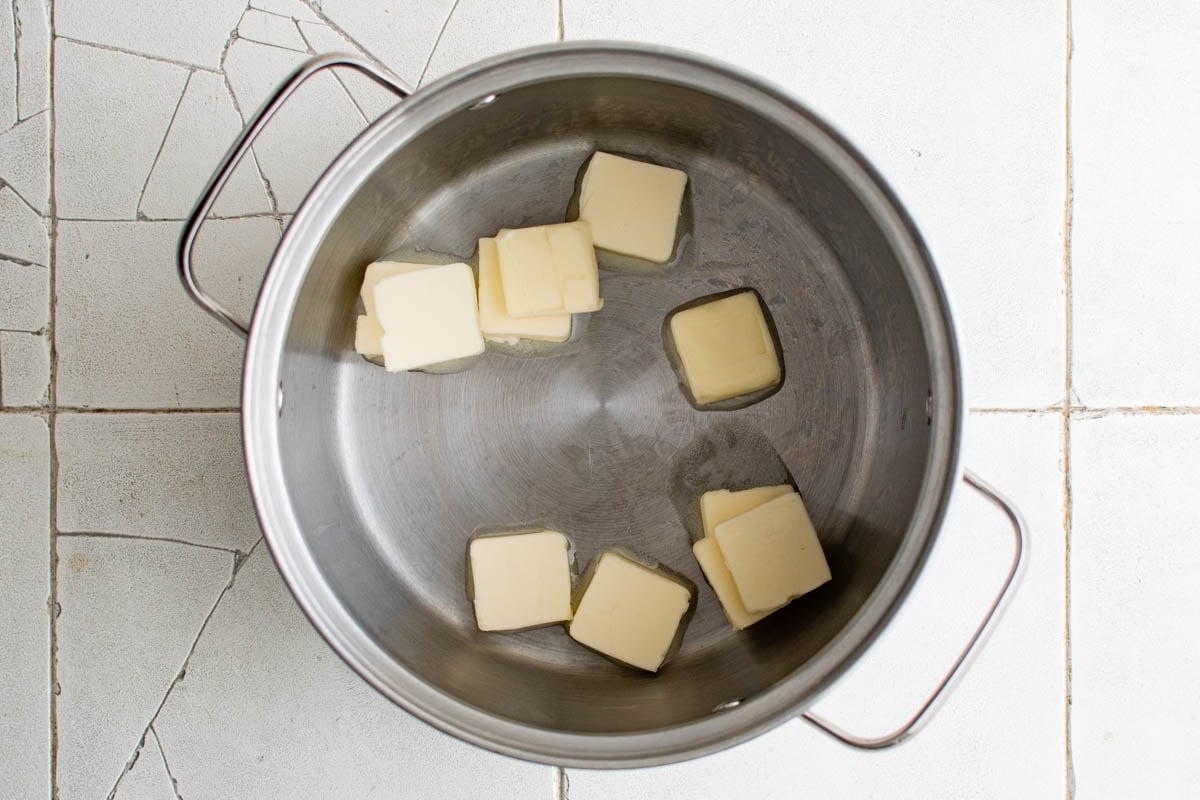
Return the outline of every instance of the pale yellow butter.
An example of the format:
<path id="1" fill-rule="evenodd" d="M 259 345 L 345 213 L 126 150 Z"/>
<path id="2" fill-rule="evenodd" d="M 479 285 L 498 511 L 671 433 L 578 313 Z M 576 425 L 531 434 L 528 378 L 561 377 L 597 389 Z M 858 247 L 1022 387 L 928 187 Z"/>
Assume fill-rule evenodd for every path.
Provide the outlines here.
<path id="1" fill-rule="evenodd" d="M 384 334 L 380 341 L 387 371 L 410 370 L 481 353 L 485 347 L 479 324 L 474 275 L 469 265 L 459 263 L 432 267 L 388 277 L 379 282 L 374 291 L 375 309 Z"/>
<path id="2" fill-rule="evenodd" d="M 679 625 L 691 602 L 691 592 L 685 585 L 610 550 L 600 556 L 569 627 L 570 636 L 583 644 L 626 664 L 655 673 L 666 657 L 678 631 Z"/>
<path id="3" fill-rule="evenodd" d="M 479 302 L 480 324 L 485 340 L 513 343 L 521 338 L 557 342 L 567 341 L 571 333 L 572 318 L 570 314 L 552 315 L 520 318 L 511 316 L 507 310 L 499 263 L 498 250 L 495 239 L 482 237 L 479 241 Z"/>
<path id="4" fill-rule="evenodd" d="M 745 291 L 680 311 L 670 318 L 670 332 L 689 388 L 696 402 L 703 405 L 752 393 L 778 384 L 782 374 L 774 342 L 757 296 L 753 292 Z"/>
<path id="5" fill-rule="evenodd" d="M 365 313 L 357 318 L 356 327 L 355 348 L 358 353 L 367 357 L 381 357 L 383 352 L 380 340 L 383 335 L 383 330 L 376 315 L 374 293 L 376 287 L 383 279 L 397 275 L 428 268 L 436 265 L 404 262 L 381 261 L 369 264 L 365 271 L 360 293 Z"/>
<path id="6" fill-rule="evenodd" d="M 819 540 L 799 494 L 792 492 L 765 503 L 716 526 L 714 535 L 746 611 L 753 613 L 775 609 L 829 581 L 831 574 Z"/>
<path id="7" fill-rule="evenodd" d="M 469 544 L 469 557 L 475 615 L 478 627 L 483 631 L 514 630 L 570 620 L 571 616 L 571 582 L 568 539 L 559 532 L 543 530 L 523 533 L 477 537 Z"/>
<path id="8" fill-rule="evenodd" d="M 589 225 L 585 222 L 573 222 L 499 231 L 496 238 L 506 311 L 513 317 L 573 314 L 597 311 L 603 306 L 599 295 L 598 270 Z"/>
<path id="9" fill-rule="evenodd" d="M 700 497 L 700 510 L 705 537 L 711 537 L 716 526 L 772 499 L 794 491 L 790 485 L 777 485 L 775 486 L 757 487 L 739 491 L 723 489 L 706 492 Z"/>
<path id="10" fill-rule="evenodd" d="M 363 314 L 358 316 L 356 320 L 355 349 L 359 354 L 368 357 L 378 357 L 383 355 L 381 340 L 383 330 L 379 323 L 377 318 Z"/>
<path id="11" fill-rule="evenodd" d="M 698 541 L 693 546 L 693 552 L 706 578 L 711 585 L 721 604 L 726 617 L 733 627 L 742 630 L 767 616 L 773 611 L 751 612 L 747 611 L 741 600 L 732 576 L 726 565 L 715 537 L 708 536 Z"/>
<path id="12" fill-rule="evenodd" d="M 591 158 L 581 186 L 579 218 L 591 224 L 594 243 L 598 247 L 659 263 L 670 261 L 674 246 L 687 175 L 682 171 L 597 151 Z"/>

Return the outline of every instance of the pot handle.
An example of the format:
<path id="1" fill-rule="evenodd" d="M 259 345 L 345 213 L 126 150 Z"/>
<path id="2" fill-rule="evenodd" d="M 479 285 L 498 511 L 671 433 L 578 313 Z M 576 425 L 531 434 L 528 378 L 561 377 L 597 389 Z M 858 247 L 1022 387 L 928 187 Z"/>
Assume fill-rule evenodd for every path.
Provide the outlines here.
<path id="1" fill-rule="evenodd" d="M 963 480 L 1001 510 L 1008 518 L 1012 527 L 1014 539 L 1014 553 L 1007 575 L 984 617 L 954 663 L 922 706 L 902 726 L 887 734 L 875 737 L 860 737 L 811 712 L 805 712 L 802 716 L 805 720 L 844 744 L 864 750 L 879 750 L 899 744 L 918 732 L 930 718 L 939 700 L 944 698 L 947 689 L 959 673 L 961 668 L 988 631 L 1015 581 L 1026 545 L 1027 534 L 1025 522 L 1016 506 L 992 486 L 968 470 L 964 472 Z"/>
<path id="2" fill-rule="evenodd" d="M 289 77 L 264 104 L 247 124 L 214 173 L 184 227 L 179 246 L 178 257 L 181 278 L 185 288 L 195 302 L 233 331 L 245 338 L 249 331 L 248 326 L 240 321 L 224 306 L 205 292 L 196 279 L 193 264 L 193 251 L 198 234 L 222 189 L 258 136 L 295 90 L 317 73 L 336 67 L 345 67 L 355 70 L 395 93 L 402 99 L 410 95 L 412 90 L 402 82 L 386 73 L 365 59 L 350 54 L 326 54 L 307 60 Z"/>

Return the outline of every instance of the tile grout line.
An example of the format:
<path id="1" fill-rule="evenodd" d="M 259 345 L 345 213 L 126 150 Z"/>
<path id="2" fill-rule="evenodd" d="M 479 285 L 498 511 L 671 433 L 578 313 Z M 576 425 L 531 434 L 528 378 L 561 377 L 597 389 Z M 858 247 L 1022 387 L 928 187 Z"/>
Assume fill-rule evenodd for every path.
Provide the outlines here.
<path id="1" fill-rule="evenodd" d="M 225 63 L 230 49 L 238 37 L 237 29 L 250 7 L 248 1 L 246 6 L 228 35 L 218 59 L 220 69 L 218 73 L 221 77 L 236 113 L 242 121 L 244 127 L 247 123 L 247 116 L 243 111 L 225 69 Z M 277 224 L 281 225 L 281 219 L 277 200 L 270 182 L 265 173 L 252 146 L 247 154 L 253 164 L 254 170 L 266 195 L 271 218 L 275 219 Z"/>
<path id="2" fill-rule="evenodd" d="M 1062 409 L 1063 486 L 1064 586 L 1064 652 L 1063 671 L 1064 691 L 1064 742 L 1065 800 L 1072 800 L 1075 794 L 1072 740 L 1071 590 L 1071 545 L 1073 518 L 1072 500 L 1071 423 L 1074 410 L 1072 405 L 1073 385 L 1073 304 L 1072 247 L 1074 204 L 1072 137 L 1072 85 L 1073 33 L 1071 0 L 1065 0 L 1065 48 L 1063 68 L 1064 92 L 1064 192 L 1063 225 L 1064 349 L 1064 397 Z"/>
<path id="3" fill-rule="evenodd" d="M 244 557 L 248 554 L 236 549 L 202 543 L 174 537 L 156 536 L 149 536 L 103 531 L 59 531 L 57 535 L 61 538 L 95 538 L 164 543 L 168 543 L 225 553 L 231 555 Z"/>
<path id="4" fill-rule="evenodd" d="M 449 11 L 434 42 L 424 66 L 416 84 L 414 88 L 420 88 L 424 83 L 433 59 L 451 20 L 459 5 L 460 0 L 455 0 Z"/>
<path id="5" fill-rule="evenodd" d="M 556 787 L 555 800 L 569 800 L 569 776 L 565 767 L 556 766 Z"/>
<path id="6" fill-rule="evenodd" d="M 162 742 L 158 735 L 152 723 L 149 727 L 149 734 L 153 736 L 161 762 L 172 785 L 174 800 L 182 800 L 178 790 L 178 782 L 173 773 L 168 762 Z"/>
<path id="7" fill-rule="evenodd" d="M 10 7 L 13 35 L 13 50 L 12 57 L 14 68 L 13 84 L 14 88 L 15 122 L 14 126 L 21 124 L 20 111 L 20 87 L 21 83 L 20 56 L 21 29 L 17 6 L 17 0 L 12 0 Z"/>
<path id="8" fill-rule="evenodd" d="M 359 103 L 337 70 L 333 70 L 332 75 L 341 87 L 360 116 L 365 125 L 369 125 L 371 121 L 366 112 Z M 289 18 L 293 24 L 301 39 L 305 43 L 308 56 L 314 56 L 318 55 L 316 49 L 305 34 L 299 20 L 294 18 Z"/>
<path id="9" fill-rule="evenodd" d="M 96 415 L 107 414 L 216 414 L 241 413 L 240 407 L 172 407 L 148 408 L 100 408 L 61 406 L 55 410 L 66 413 L 83 415 L 92 414 Z"/>
<path id="10" fill-rule="evenodd" d="M 110 45 L 101 44 L 55 33 L 51 33 L 52 39 L 60 39 L 77 45 L 121 54 L 150 61 L 167 64 L 191 71 L 200 71 L 215 74 L 220 74 L 220 70 L 194 63 L 148 54 Z"/>
<path id="11" fill-rule="evenodd" d="M 158 717 L 175 688 L 185 677 L 192 657 L 208 625 L 224 598 L 233 587 L 239 572 L 263 541 L 261 535 L 245 555 L 233 552 L 230 578 L 222 589 L 199 627 L 178 671 L 163 695 L 143 730 L 140 742 L 144 743 L 146 736 L 150 734 Z M 132 768 L 138 757 L 138 747 L 133 752 L 122 768 L 106 797 L 112 800 L 120 782 L 124 775 Z M 155 731 L 154 736 L 161 749 L 161 743 Z"/>
<path id="12" fill-rule="evenodd" d="M 325 14 L 316 0 L 298 0 L 309 9 L 321 24 L 328 28 L 354 47 L 367 59 L 376 65 L 386 74 L 400 78 L 384 62 Z M 401 83 L 407 86 L 407 81 L 400 79 Z"/>
<path id="13" fill-rule="evenodd" d="M 47 74 L 48 92 L 47 145 L 48 161 L 47 165 L 48 181 L 47 212 L 49 216 L 49 310 L 48 333 L 50 357 L 50 380 L 48 390 L 47 422 L 50 461 L 49 510 L 49 574 L 50 596 L 48 603 L 49 629 L 49 659 L 50 787 L 52 800 L 57 800 L 59 796 L 57 781 L 58 757 L 58 741 L 57 700 L 61 690 L 58 680 L 58 654 L 57 621 L 61 611 L 58 595 L 57 511 L 59 466 L 56 435 L 58 354 L 57 345 L 57 246 L 58 226 L 56 188 L 56 100 L 55 71 L 57 42 L 54 33 L 54 3 L 46 5 L 48 39 Z"/>
<path id="14" fill-rule="evenodd" d="M 142 203 L 150 181 L 165 148 L 166 143 L 169 137 L 195 72 L 191 70 L 187 74 L 178 99 L 172 113 L 142 187 L 135 208 L 135 216 L 140 219 Z"/>
<path id="15" fill-rule="evenodd" d="M 557 5 L 557 39 L 560 43 L 565 41 L 565 23 L 564 0 L 558 0 Z"/>

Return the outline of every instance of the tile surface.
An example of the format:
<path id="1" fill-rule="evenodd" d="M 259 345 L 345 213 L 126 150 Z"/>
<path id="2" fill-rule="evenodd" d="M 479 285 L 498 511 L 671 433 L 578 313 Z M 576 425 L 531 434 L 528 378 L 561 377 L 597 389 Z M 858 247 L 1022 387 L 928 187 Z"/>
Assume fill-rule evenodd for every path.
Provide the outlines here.
<path id="1" fill-rule="evenodd" d="M 146 736 L 143 745 L 137 753 L 135 763 L 120 777 L 113 800 L 177 800 L 176 793 L 155 735 L 152 729 Z"/>
<path id="2" fill-rule="evenodd" d="M 114 51 L 58 40 L 55 52 L 55 93 L 56 111 L 55 142 L 57 211 L 61 218 L 134 220 L 144 184 L 181 97 L 189 73 L 185 68 Z M 90 8 L 103 9 L 103 5 L 88 4 Z"/>
<path id="3" fill-rule="evenodd" d="M 158 0 L 122 0 L 118 6 L 84 0 L 56 0 L 54 22 L 57 35 L 213 69 L 218 66 L 221 53 L 229 35 L 246 6 L 245 0 L 209 0 L 203 3 L 165 2 Z"/>
<path id="4" fill-rule="evenodd" d="M 713 787 L 736 787 L 740 795 L 769 798 L 816 797 L 895 798 L 962 797 L 984 798 L 1061 797 L 1065 791 L 1065 696 L 1062 656 L 1064 641 L 1061 417 L 973 416 L 967 430 L 966 462 L 1011 496 L 1027 517 L 1030 533 L 1028 561 L 1015 596 L 985 646 L 931 722 L 911 740 L 896 748 L 866 754 L 842 746 L 802 721 L 793 721 L 744 745 L 696 762 L 638 771 L 598 772 L 569 769 L 571 800 L 611 797 L 685 798 L 719 796 Z M 920 582 L 891 626 L 867 654 L 815 707 L 816 712 L 861 735 L 878 735 L 903 721 L 921 702 L 969 636 L 1011 558 L 1011 534 L 998 510 L 961 488 Z M 1027 762 L 1018 773 L 1011 768 L 1017 762 Z"/>
<path id="5" fill-rule="evenodd" d="M 264 546 L 252 553 L 216 610 L 188 666 L 187 675 L 167 699 L 155 725 L 182 798 L 257 797 L 318 798 L 364 796 L 529 798 L 550 797 L 553 769 L 502 758 L 453 740 L 400 711 L 353 674 L 320 638 L 295 605 Z"/>
<path id="6" fill-rule="evenodd" d="M 0 399 L 5 407 L 36 406 L 47 401 L 50 376 L 50 358 L 48 336 L 21 332 L 5 331 L 0 333 Z"/>
<path id="7" fill-rule="evenodd" d="M 203 623 L 231 576 L 232 554 L 172 543 L 96 537 L 61 537 L 58 542 L 58 595 L 61 612 L 58 622 L 58 761 L 57 782 L 62 799 L 106 797 L 120 778 L 163 699 L 182 667 Z"/>
<path id="8" fill-rule="evenodd" d="M 1074 15 L 1075 66 L 1072 141 L 1075 173 L 1074 270 L 1075 390 L 1079 400 L 1088 405 L 1200 405 L 1200 370 L 1195 369 L 1195 354 L 1200 348 L 1200 326 L 1196 321 L 1196 298 L 1200 296 L 1200 258 L 1190 236 L 1200 212 L 1200 162 L 1193 143 L 1200 124 L 1200 50 L 1193 46 L 1200 31 L 1200 5 L 1183 2 L 1153 3 L 1154 9 L 1097 3 L 1080 3 Z M 1114 113 L 1113 97 L 1121 98 L 1120 113 Z"/>
<path id="9" fill-rule="evenodd" d="M 259 536 L 246 482 L 238 415 L 233 413 L 157 414 L 61 414 L 57 417 L 57 451 L 59 462 L 58 525 L 60 531 L 111 533 L 178 540 L 247 552 Z"/>
<path id="10" fill-rule="evenodd" d="M 1200 468 L 1200 416 L 1111 416 L 1073 420 L 1072 443 L 1073 536 L 1071 553 L 1072 629 L 1072 731 L 1078 796 L 1128 797 L 1138 795 L 1179 798 L 1193 796 L 1200 785 L 1200 769 L 1192 745 L 1200 735 L 1200 698 L 1185 686 L 1200 670 L 1200 602 L 1194 589 L 1200 562 L 1200 540 L 1196 540 L 1195 487 Z"/>
<path id="11" fill-rule="evenodd" d="M 46 326 L 49 318 L 49 271 L 40 265 L 15 263 L 0 257 L 0 330 L 37 332 Z"/>
<path id="12" fill-rule="evenodd" d="M 6 256 L 10 258 L 44 266 L 48 265 L 49 253 L 49 244 L 48 233 L 44 222 L 37 212 L 10 187 L 0 188 L 0 257 Z"/>
<path id="13" fill-rule="evenodd" d="M 847 797 L 1196 797 L 1200 779 L 1186 746 L 1200 733 L 1188 681 L 1197 670 L 1196 550 L 1188 506 L 1200 434 L 1196 249 L 1190 245 L 1197 216 L 1200 10 L 1181 0 L 1132 5 L 1023 0 L 1008 4 L 825 2 L 799 4 L 561 0 L 209 0 L 13 0 L 0 17 L 0 158 L 0 683 L 0 798 L 142 800 L 353 797 Z M 262 544 L 247 490 L 237 422 L 243 344 L 184 295 L 175 256 L 182 221 L 240 129 L 289 72 L 313 53 L 353 52 L 414 86 L 427 84 L 482 57 L 560 38 L 623 39 L 694 51 L 749 71 L 814 109 L 859 147 L 914 215 L 954 302 L 971 408 L 963 462 L 1013 495 L 1031 523 L 1029 562 L 1019 592 L 984 650 L 928 727 L 903 747 L 874 755 L 848 751 L 797 721 L 731 751 L 676 767 L 634 772 L 571 772 L 569 789 L 553 770 L 498 758 L 439 734 L 385 702 L 342 664 L 297 611 Z M 275 244 L 313 181 L 349 140 L 398 99 L 355 71 L 321 75 L 294 95 L 225 188 L 197 242 L 197 274 L 206 292 L 247 318 Z M 1003 519 L 982 500 L 961 489 L 923 579 L 888 632 L 819 705 L 821 713 L 858 731 L 883 731 L 921 702 L 987 602 L 1007 553 Z"/>
<path id="14" fill-rule="evenodd" d="M 47 605 L 50 596 L 50 520 L 49 511 L 50 463 L 48 430 L 44 419 L 30 415 L 2 414 L 0 418 L 0 615 L 0 741 L 0 798 L 49 798 L 50 789 L 50 622 Z"/>
<path id="15" fill-rule="evenodd" d="M 204 72 L 192 72 L 138 202 L 138 212 L 148 217 L 183 219 L 190 214 L 213 172 L 244 125 L 222 76 Z M 213 210 L 218 217 L 270 212 L 270 206 L 265 187 L 252 158 L 248 158 L 238 167 L 218 198 Z"/>
<path id="16" fill-rule="evenodd" d="M 190 407 L 232 407 L 238 403 L 243 342 L 204 312 L 182 291 L 176 259 L 179 223 L 61 222 L 58 229 L 56 298 L 59 318 L 56 334 L 58 354 L 58 403 L 67 406 L 126 408 Z M 228 304 L 246 306 L 246 297 L 252 296 L 278 236 L 270 219 L 208 221 L 201 236 L 213 237 L 198 244 L 196 266 L 201 285 Z"/>

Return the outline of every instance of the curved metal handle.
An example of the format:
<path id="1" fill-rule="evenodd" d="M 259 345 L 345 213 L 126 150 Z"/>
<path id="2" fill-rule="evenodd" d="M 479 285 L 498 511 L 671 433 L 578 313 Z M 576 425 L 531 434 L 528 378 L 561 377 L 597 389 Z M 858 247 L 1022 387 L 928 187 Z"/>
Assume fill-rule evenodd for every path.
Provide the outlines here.
<path id="1" fill-rule="evenodd" d="M 860 749 L 875 750 L 887 748 L 901 743 L 919 731 L 932 715 L 933 710 L 972 652 L 988 631 L 1016 578 L 1026 544 L 1027 533 L 1024 520 L 1015 505 L 994 488 L 970 471 L 964 471 L 963 480 L 1004 512 L 1011 522 L 1015 545 L 1013 559 L 1003 583 L 981 622 L 960 654 L 933 692 L 913 716 L 899 728 L 885 735 L 869 738 L 854 735 L 817 715 L 807 711 L 802 718 L 843 743 Z"/>
<path id="2" fill-rule="evenodd" d="M 411 88 L 361 58 L 346 54 L 327 54 L 310 59 L 299 67 L 276 91 L 250 120 L 215 171 L 183 229 L 178 255 L 181 278 L 185 288 L 195 302 L 236 333 L 246 337 L 249 331 L 248 326 L 237 320 L 227 308 L 206 293 L 198 283 L 193 266 L 193 251 L 199 232 L 222 189 L 260 133 L 296 89 L 315 74 L 334 67 L 346 67 L 357 71 L 404 98 L 411 94 Z"/>

